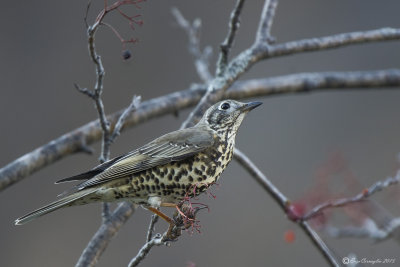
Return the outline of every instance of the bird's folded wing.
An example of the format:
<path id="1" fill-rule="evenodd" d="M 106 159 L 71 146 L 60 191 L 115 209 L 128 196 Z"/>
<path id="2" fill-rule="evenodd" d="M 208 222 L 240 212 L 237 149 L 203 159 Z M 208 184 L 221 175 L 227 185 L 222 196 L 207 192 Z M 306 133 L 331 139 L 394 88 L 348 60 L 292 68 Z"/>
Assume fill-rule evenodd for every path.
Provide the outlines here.
<path id="1" fill-rule="evenodd" d="M 91 178 L 77 186 L 79 190 L 120 178 L 126 177 L 133 174 L 147 169 L 166 164 L 172 161 L 178 161 L 184 159 L 208 148 L 214 144 L 214 136 L 212 132 L 205 128 L 196 127 L 176 131 L 165 135 L 115 160 L 110 160 L 108 164 L 99 166 L 90 171 L 95 175 Z M 66 182 L 69 178 L 61 180 Z M 85 177 L 85 175 L 80 176 Z"/>

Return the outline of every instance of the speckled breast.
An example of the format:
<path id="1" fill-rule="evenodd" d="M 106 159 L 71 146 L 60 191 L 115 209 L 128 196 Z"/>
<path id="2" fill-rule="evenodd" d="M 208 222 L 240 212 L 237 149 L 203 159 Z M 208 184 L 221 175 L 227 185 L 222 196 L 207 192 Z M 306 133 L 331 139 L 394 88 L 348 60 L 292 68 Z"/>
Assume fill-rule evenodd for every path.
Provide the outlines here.
<path id="1" fill-rule="evenodd" d="M 113 181 L 114 187 L 111 198 L 120 199 L 128 199 L 133 202 L 139 204 L 147 204 L 148 197 L 156 196 L 160 196 L 162 203 L 177 203 L 182 200 L 185 196 L 194 196 L 206 191 L 208 187 L 217 181 L 225 168 L 232 159 L 234 142 L 221 142 L 219 144 L 186 159 L 155 167 L 136 174 L 128 178 L 117 181 Z"/>

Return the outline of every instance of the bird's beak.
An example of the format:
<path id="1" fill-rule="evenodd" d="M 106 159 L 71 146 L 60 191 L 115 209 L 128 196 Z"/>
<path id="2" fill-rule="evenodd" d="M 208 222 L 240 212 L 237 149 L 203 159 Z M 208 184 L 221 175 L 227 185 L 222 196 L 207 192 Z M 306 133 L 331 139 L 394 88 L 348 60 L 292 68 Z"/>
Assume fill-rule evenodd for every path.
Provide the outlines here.
<path id="1" fill-rule="evenodd" d="M 250 102 L 243 105 L 240 109 L 242 112 L 246 112 L 250 111 L 259 106 L 263 103 L 262 102 L 258 102 L 258 101 L 256 102 Z"/>

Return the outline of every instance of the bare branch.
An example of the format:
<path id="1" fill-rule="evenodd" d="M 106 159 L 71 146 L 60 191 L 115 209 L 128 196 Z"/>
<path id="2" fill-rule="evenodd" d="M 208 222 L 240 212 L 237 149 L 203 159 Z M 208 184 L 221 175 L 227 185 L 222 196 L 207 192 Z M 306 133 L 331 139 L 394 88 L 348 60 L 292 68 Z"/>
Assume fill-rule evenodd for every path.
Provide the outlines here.
<path id="1" fill-rule="evenodd" d="M 256 79 L 236 82 L 227 92 L 226 97 L 237 99 L 242 99 L 250 97 L 270 96 L 277 95 L 299 93 L 306 93 L 320 91 L 326 91 L 348 89 L 360 90 L 386 88 L 398 88 L 400 84 L 400 70 L 396 69 L 387 69 L 389 70 L 365 71 L 333 72 L 301 73 L 261 79 Z"/>
<path id="2" fill-rule="evenodd" d="M 225 39 L 221 45 L 220 46 L 220 52 L 218 60 L 217 65 L 216 75 L 218 76 L 222 74 L 225 70 L 226 66 L 228 62 L 228 58 L 230 50 L 233 44 L 234 39 L 237 31 L 240 25 L 240 16 L 245 0 L 237 0 L 236 6 L 235 7 L 231 14 L 229 25 L 229 30 L 227 35 Z"/>
<path id="3" fill-rule="evenodd" d="M 126 202 L 119 204 L 119 205 L 112 214 L 107 222 L 103 223 L 89 242 L 78 261 L 75 267 L 81 267 L 94 266 L 98 259 L 104 251 L 111 240 L 117 233 L 119 230 L 135 211 L 132 204 Z"/>
<path id="4" fill-rule="evenodd" d="M 395 40 L 400 39 L 400 29 L 392 28 L 383 28 L 374 30 L 344 33 L 330 36 L 316 38 L 306 39 L 278 44 L 270 46 L 262 52 L 262 57 L 263 59 L 288 55 L 305 52 L 310 52 L 331 49 L 351 45 L 372 42 Z"/>
<path id="5" fill-rule="evenodd" d="M 357 89 L 364 90 L 368 88 L 374 89 L 387 88 L 397 89 L 400 85 L 400 69 L 357 72 L 337 72 L 303 73 L 263 79 L 258 79 L 236 82 L 230 90 L 226 91 L 223 97 L 233 99 L 242 99 L 254 97 L 310 92 L 330 90 Z M 39 170 L 69 155 L 84 151 L 89 146 L 101 139 L 101 128 L 97 120 L 88 123 L 22 156 L 0 169 L 0 190 L 3 190 Z M 207 90 L 205 86 L 199 85 L 193 88 L 169 94 L 142 102 L 138 109 L 127 118 L 122 130 L 155 118 L 175 113 L 186 108 L 193 107 Z M 108 118 L 112 127 L 117 122 L 124 110 L 112 114 Z"/>
<path id="6" fill-rule="evenodd" d="M 195 60 L 195 64 L 196 70 L 199 76 L 203 82 L 207 84 L 213 77 L 209 71 L 209 59 L 212 53 L 212 48 L 209 46 L 205 47 L 203 53 L 200 48 L 200 41 L 199 39 L 201 27 L 201 20 L 198 18 L 193 21 L 192 25 L 185 19 L 181 13 L 178 8 L 172 7 L 171 12 L 175 18 L 178 25 L 183 29 L 184 29 L 188 36 L 189 44 L 188 48 L 190 53 L 194 56 Z"/>
<path id="7" fill-rule="evenodd" d="M 389 177 L 382 181 L 379 181 L 375 183 L 368 188 L 365 189 L 360 193 L 353 197 L 347 198 L 343 198 L 331 201 L 328 201 L 319 205 L 315 207 L 301 218 L 301 220 L 308 220 L 316 216 L 322 212 L 326 209 L 336 207 L 340 207 L 354 203 L 362 201 L 366 199 L 375 193 L 380 191 L 392 185 L 399 183 L 400 179 L 400 169 L 394 177 Z"/>

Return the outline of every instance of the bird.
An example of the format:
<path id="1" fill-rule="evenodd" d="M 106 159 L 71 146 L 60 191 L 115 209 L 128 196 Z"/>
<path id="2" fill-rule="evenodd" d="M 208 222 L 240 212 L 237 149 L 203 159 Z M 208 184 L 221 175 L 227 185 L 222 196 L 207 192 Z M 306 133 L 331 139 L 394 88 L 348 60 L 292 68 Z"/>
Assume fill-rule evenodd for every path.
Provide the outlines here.
<path id="1" fill-rule="evenodd" d="M 217 182 L 223 172 L 232 159 L 235 143 L 235 138 L 239 127 L 248 112 L 261 105 L 261 102 L 254 102 L 244 103 L 233 100 L 223 100 L 209 107 L 198 123 L 192 127 L 170 132 L 124 155 L 112 159 L 101 164 L 86 172 L 57 181 L 56 184 L 65 182 L 80 181 L 64 196 L 49 204 L 15 220 L 15 225 L 22 225 L 32 220 L 61 208 L 97 202 L 129 201 L 153 212 L 168 222 L 172 225 L 173 221 L 158 209 L 162 207 L 176 207 L 186 196 L 196 196 L 207 190 L 209 186 Z"/>

